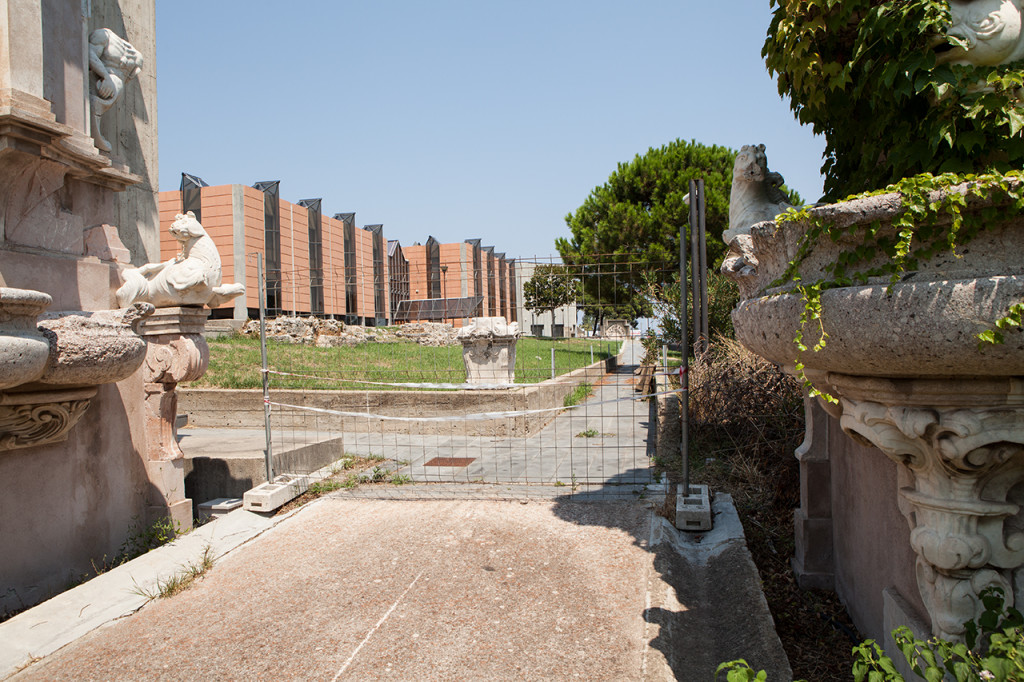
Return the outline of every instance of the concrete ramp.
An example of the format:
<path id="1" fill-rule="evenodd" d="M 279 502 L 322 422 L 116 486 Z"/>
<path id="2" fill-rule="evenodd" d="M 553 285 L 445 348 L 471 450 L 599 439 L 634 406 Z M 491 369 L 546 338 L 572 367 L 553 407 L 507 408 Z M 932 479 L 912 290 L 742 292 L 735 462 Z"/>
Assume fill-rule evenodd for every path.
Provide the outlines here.
<path id="1" fill-rule="evenodd" d="M 771 679 L 791 679 L 779 644 L 728 499 L 717 501 L 716 532 L 687 539 L 640 502 L 580 502 L 570 498 L 512 501 L 397 501 L 327 497 L 297 510 L 219 560 L 194 587 L 169 599 L 153 601 L 137 612 L 140 597 L 132 594 L 131 563 L 112 572 L 108 580 L 84 585 L 0 625 L 0 648 L 17 642 L 17 656 L 0 656 L 4 671 L 42 656 L 15 677 L 19 680 L 254 679 L 397 680 L 710 680 L 719 661 L 741 657 L 770 671 Z M 88 635 L 81 620 L 91 604 L 103 604 L 106 622 L 93 621 Z M 172 575 L 180 557 L 167 547 L 168 561 L 161 574 Z M 247 512 L 233 512 L 211 526 L 246 517 Z M 53 644 L 78 638 L 54 654 Z M 212 537 L 219 535 L 206 525 L 198 530 Z M 62 626 L 75 630 L 66 636 L 54 631 Z M 162 549 L 145 559 L 157 562 Z"/>

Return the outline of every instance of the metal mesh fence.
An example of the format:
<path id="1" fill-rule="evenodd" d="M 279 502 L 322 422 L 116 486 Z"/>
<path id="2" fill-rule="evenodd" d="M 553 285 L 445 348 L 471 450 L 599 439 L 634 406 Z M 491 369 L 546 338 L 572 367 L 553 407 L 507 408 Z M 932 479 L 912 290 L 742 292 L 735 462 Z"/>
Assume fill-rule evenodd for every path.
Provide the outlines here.
<path id="1" fill-rule="evenodd" d="M 609 259 L 596 263 L 569 266 L 552 259 L 506 259 L 505 296 L 475 289 L 490 278 L 475 271 L 472 252 L 461 262 L 446 262 L 441 249 L 441 290 L 483 300 L 483 316 L 501 316 L 518 324 L 522 333 L 514 345 L 514 377 L 475 382 L 464 361 L 465 348 L 458 334 L 473 322 L 463 308 L 432 305 L 439 319 L 384 326 L 345 324 L 344 320 L 368 318 L 358 308 L 313 317 L 296 305 L 295 315 L 268 319 L 265 325 L 267 436 L 275 476 L 315 474 L 327 485 L 354 495 L 400 497 L 549 495 L 554 494 L 639 496 L 661 479 L 651 463 L 655 453 L 657 413 L 652 374 L 670 372 L 672 363 L 661 330 L 673 305 L 669 284 L 678 277 L 671 266 Z M 212 345 L 210 386 L 220 383 L 217 366 L 243 362 L 242 355 L 255 360 L 257 335 Z M 279 274 L 287 311 L 287 292 L 308 284 L 309 272 L 284 270 Z M 388 283 L 389 291 L 420 289 L 417 268 L 411 262 L 405 283 Z M 365 298 L 376 319 L 379 299 L 371 294 Z M 338 283 L 351 279 L 351 273 L 339 268 Z M 422 280 L 436 290 L 437 282 L 425 271 Z M 502 309 L 488 309 L 490 300 L 505 302 Z M 248 385 L 261 373 L 250 365 Z M 645 345 L 653 349 L 644 368 Z M 364 281 L 381 282 L 371 271 Z M 500 338 L 489 345 L 497 354 Z M 325 289 L 333 285 L 328 271 Z"/>

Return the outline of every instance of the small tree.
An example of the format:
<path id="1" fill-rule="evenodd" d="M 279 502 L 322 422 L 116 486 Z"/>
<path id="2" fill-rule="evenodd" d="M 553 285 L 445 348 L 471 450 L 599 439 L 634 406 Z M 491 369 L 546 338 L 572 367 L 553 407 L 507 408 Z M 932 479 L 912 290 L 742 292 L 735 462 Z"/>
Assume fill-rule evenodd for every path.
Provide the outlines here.
<path id="1" fill-rule="evenodd" d="M 575 301 L 578 290 L 578 282 L 564 265 L 538 265 L 532 276 L 523 286 L 525 307 L 535 314 L 539 314 L 545 311 L 551 311 L 552 334 L 554 331 L 555 319 L 554 310 Z"/>

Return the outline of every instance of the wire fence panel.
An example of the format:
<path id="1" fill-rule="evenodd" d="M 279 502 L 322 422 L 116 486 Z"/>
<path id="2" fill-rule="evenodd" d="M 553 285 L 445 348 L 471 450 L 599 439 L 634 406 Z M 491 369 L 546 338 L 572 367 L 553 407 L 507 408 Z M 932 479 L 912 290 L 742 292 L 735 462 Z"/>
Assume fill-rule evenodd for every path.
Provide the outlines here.
<path id="1" fill-rule="evenodd" d="M 441 283 L 455 294 L 420 307 L 442 318 L 387 326 L 347 324 L 330 316 L 281 316 L 265 324 L 270 438 L 275 474 L 328 474 L 332 488 L 348 488 L 358 495 L 420 497 L 503 494 L 562 494 L 639 495 L 660 477 L 654 470 L 656 410 L 651 375 L 668 369 L 667 347 L 655 321 L 657 298 L 671 283 L 672 270 L 632 262 L 575 265 L 517 259 L 504 289 L 479 296 L 473 288 L 474 272 L 463 267 L 459 279 Z M 520 324 L 523 334 L 515 344 L 514 383 L 469 384 L 459 332 L 470 324 L 466 308 L 446 304 L 475 297 L 494 301 L 495 312 Z M 303 273 L 281 272 L 284 289 L 295 288 Z M 454 267 L 445 263 L 441 250 L 440 267 L 448 274 Z M 353 319 L 353 314 L 343 310 L 336 318 Z M 403 283 L 413 296 L 417 283 Z M 652 350 L 644 368 L 645 345 Z"/>

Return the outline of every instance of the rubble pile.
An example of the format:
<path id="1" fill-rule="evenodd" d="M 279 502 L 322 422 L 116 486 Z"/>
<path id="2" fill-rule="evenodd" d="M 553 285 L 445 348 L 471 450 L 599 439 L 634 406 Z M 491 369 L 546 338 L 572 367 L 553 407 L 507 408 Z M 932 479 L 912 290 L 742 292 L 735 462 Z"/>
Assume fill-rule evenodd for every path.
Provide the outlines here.
<path id="1" fill-rule="evenodd" d="M 366 327 L 359 325 L 348 325 L 339 320 L 323 319 L 312 316 L 304 317 L 284 316 L 266 320 L 267 340 L 285 343 L 333 347 L 355 345 L 365 343 L 389 343 L 412 341 L 425 346 L 445 346 L 458 344 L 455 328 L 450 324 L 423 322 L 412 323 L 395 327 Z M 240 334 L 259 336 L 259 320 L 250 320 L 242 327 Z"/>

